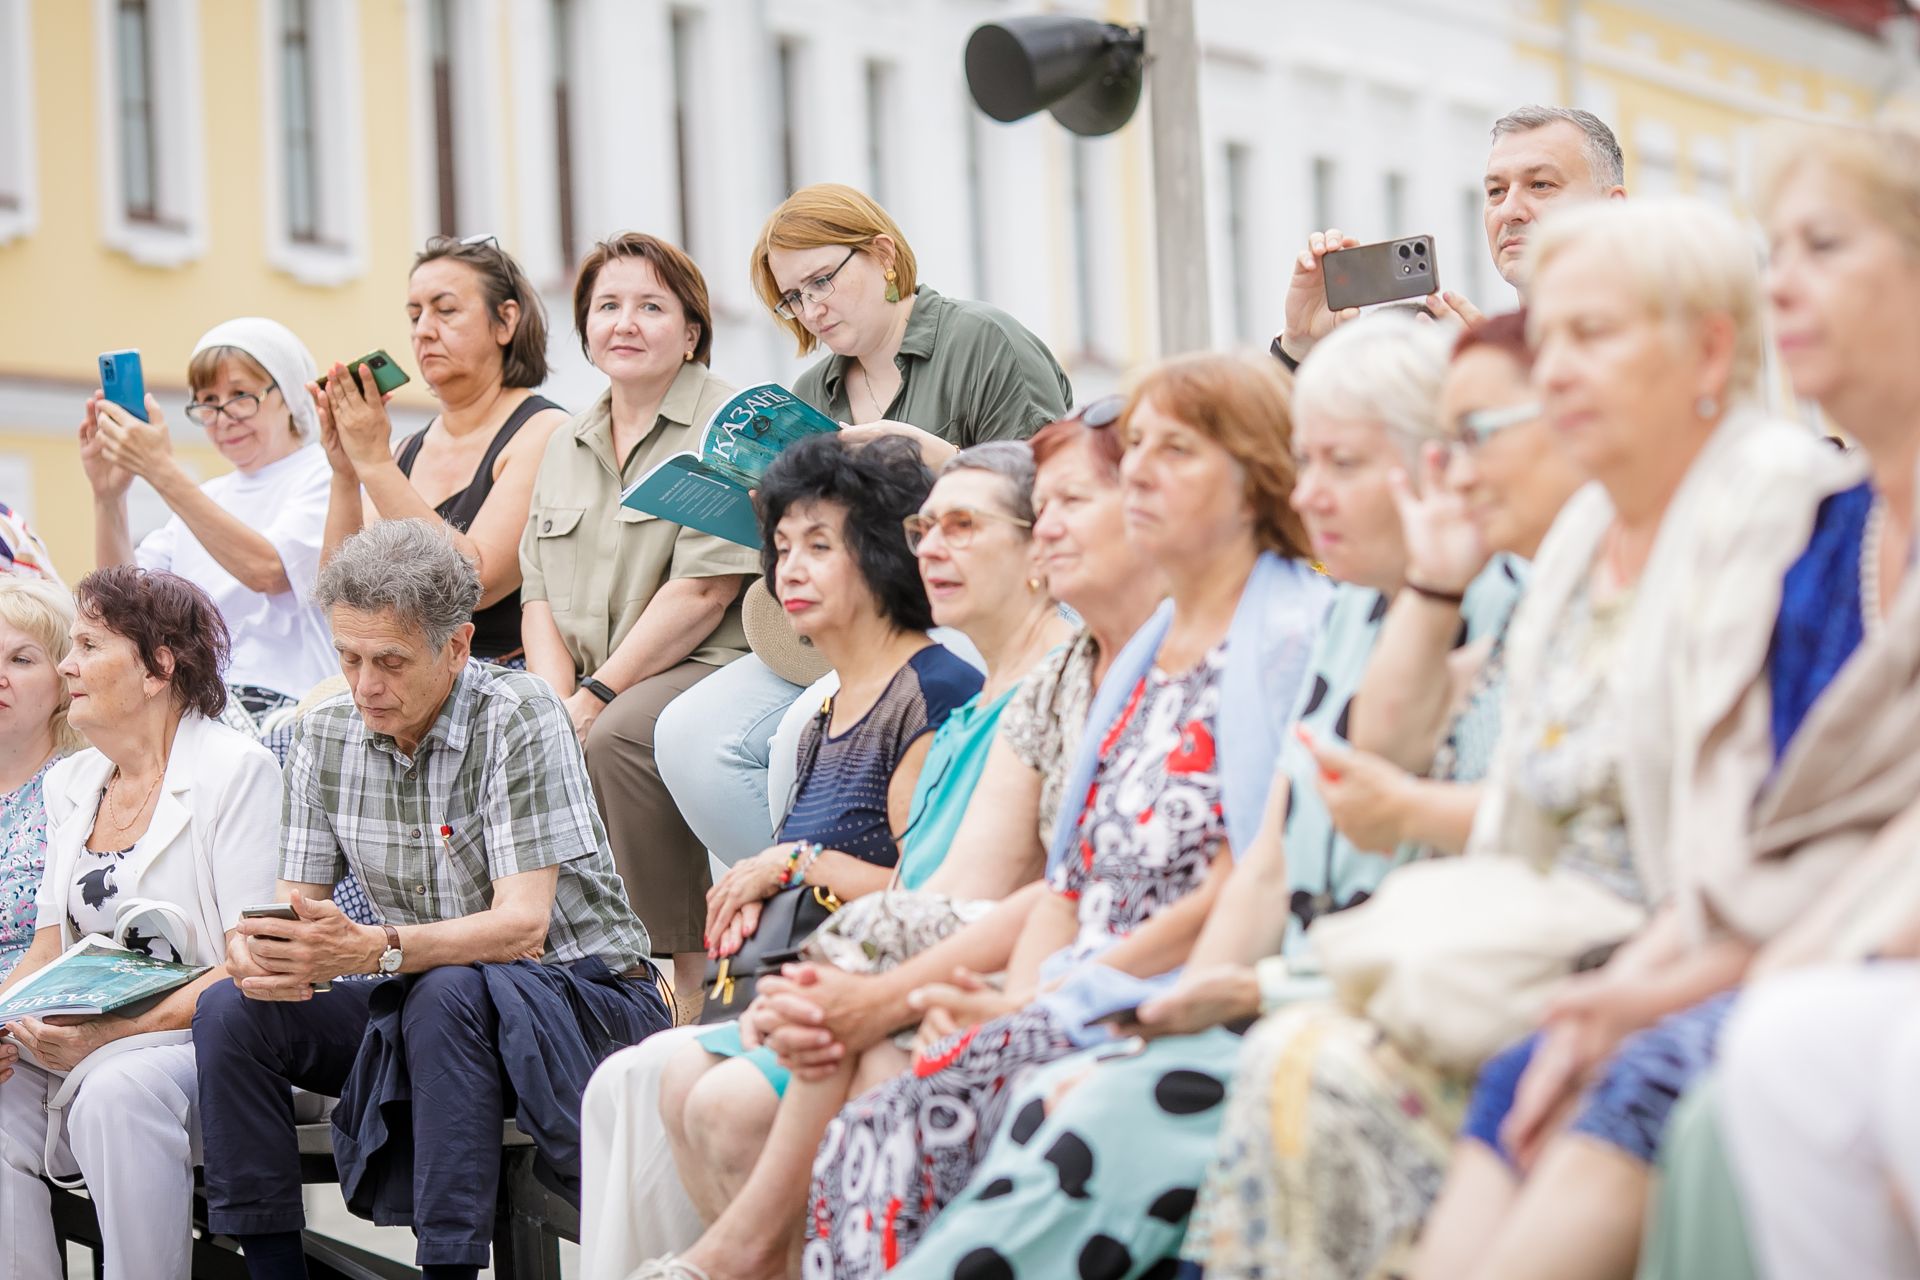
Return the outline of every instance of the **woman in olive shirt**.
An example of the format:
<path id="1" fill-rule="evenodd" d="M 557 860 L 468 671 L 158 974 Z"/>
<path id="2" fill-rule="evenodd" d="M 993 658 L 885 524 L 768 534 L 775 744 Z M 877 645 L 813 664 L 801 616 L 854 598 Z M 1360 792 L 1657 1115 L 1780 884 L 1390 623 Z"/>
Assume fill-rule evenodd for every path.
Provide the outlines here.
<path id="1" fill-rule="evenodd" d="M 794 393 L 846 426 L 850 440 L 892 434 L 912 438 L 935 470 L 954 452 L 989 439 L 1023 439 L 1063 415 L 1072 395 L 1067 377 L 1043 342 L 1011 316 L 982 302 L 946 297 L 918 281 L 915 254 L 895 221 L 872 199 L 847 185 L 819 184 L 796 191 L 773 212 L 762 231 L 750 262 L 755 290 L 806 356 L 824 346 L 828 353 L 795 381 Z M 730 864 L 772 843 L 766 779 L 771 739 L 787 707 L 802 691 L 750 655 L 666 710 L 656 734 L 666 744 L 662 772 L 685 818 L 716 855 Z"/>
<path id="2" fill-rule="evenodd" d="M 596 245 L 581 265 L 574 292 L 575 321 L 586 356 L 611 382 L 596 404 L 550 438 L 534 484 L 530 515 L 520 546 L 522 625 L 528 667 L 559 691 L 586 750 L 588 768 L 619 871 L 659 953 L 675 956 L 675 987 L 684 1007 L 700 985 L 706 959 L 701 936 L 710 879 L 705 848 L 682 819 L 656 768 L 654 724 L 669 701 L 746 651 L 738 603 L 745 575 L 758 572 L 758 551 L 620 505 L 622 490 L 665 456 L 684 450 L 733 389 L 710 373 L 711 324 L 707 287 L 697 267 L 681 250 L 650 235 L 629 232 Z"/>

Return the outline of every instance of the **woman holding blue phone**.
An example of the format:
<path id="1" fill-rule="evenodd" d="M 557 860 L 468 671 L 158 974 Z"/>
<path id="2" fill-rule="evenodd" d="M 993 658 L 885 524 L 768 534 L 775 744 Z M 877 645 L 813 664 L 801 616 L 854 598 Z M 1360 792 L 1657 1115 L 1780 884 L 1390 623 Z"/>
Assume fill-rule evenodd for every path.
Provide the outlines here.
<path id="1" fill-rule="evenodd" d="M 189 359 L 189 414 L 234 470 L 201 484 L 179 464 L 159 403 L 145 392 L 137 352 L 114 352 L 101 358 L 103 387 L 89 399 L 79 433 L 83 466 L 94 494 L 97 561 L 101 567 L 126 564 L 176 573 L 203 589 L 219 609 L 232 635 L 232 659 L 226 677 L 232 698 L 256 723 L 270 711 L 293 703 L 337 668 L 325 619 L 306 602 L 319 564 L 329 493 L 329 473 L 317 445 L 318 419 L 303 386 L 316 375 L 313 358 L 294 333 L 270 319 L 251 317 L 227 321 L 202 336 Z M 148 482 L 173 513 L 166 523 L 134 544 L 126 496 L 135 477 Z"/>

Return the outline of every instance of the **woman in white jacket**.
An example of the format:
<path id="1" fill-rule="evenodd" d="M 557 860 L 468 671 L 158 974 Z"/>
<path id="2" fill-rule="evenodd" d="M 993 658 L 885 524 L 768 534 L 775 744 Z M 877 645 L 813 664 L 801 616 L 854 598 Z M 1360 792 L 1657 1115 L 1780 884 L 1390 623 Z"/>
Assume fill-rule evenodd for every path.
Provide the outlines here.
<path id="1" fill-rule="evenodd" d="M 36 1277 L 62 1275 L 44 1177 L 84 1177 L 102 1223 L 107 1277 L 169 1280 L 189 1277 L 191 1201 L 198 1132 L 191 1016 L 200 991 L 223 976 L 226 937 L 246 905 L 273 900 L 281 783 L 269 751 L 216 721 L 228 696 L 221 677 L 229 641 L 220 615 L 204 591 L 176 575 L 120 566 L 95 571 L 79 583 L 72 649 L 60 668 L 72 697 L 70 721 L 92 745 L 51 770 L 44 789 L 51 833 L 33 943 L 0 992 L 18 985 L 87 933 L 111 936 L 132 916 L 124 943 L 153 957 L 215 967 L 136 1015 L 12 1022 L 0 1044 L 0 1276 Z"/>

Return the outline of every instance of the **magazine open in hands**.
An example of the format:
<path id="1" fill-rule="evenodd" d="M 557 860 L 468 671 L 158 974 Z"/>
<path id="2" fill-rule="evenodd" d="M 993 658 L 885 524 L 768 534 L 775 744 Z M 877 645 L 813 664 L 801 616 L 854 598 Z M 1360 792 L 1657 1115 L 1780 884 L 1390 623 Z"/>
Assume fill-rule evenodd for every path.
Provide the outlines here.
<path id="1" fill-rule="evenodd" d="M 695 450 L 671 455 L 650 468 L 622 494 L 622 505 L 749 547 L 760 547 L 758 523 L 750 496 L 774 458 L 788 446 L 807 436 L 839 431 L 839 425 L 776 383 L 764 383 L 742 390 L 719 407 L 703 429 Z"/>

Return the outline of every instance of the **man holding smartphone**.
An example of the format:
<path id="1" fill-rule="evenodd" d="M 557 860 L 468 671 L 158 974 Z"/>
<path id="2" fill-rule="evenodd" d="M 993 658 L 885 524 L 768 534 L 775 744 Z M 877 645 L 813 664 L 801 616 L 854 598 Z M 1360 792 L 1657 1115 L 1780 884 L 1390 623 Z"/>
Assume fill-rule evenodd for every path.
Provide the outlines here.
<path id="1" fill-rule="evenodd" d="M 1525 298 L 1525 247 L 1532 224 L 1557 208 L 1597 199 L 1624 198 L 1622 150 L 1611 128 L 1591 112 L 1558 106 L 1525 106 L 1496 120 L 1484 180 L 1483 225 L 1495 270 Z M 1297 258 L 1285 300 L 1285 327 L 1272 344 L 1272 353 L 1290 368 L 1296 368 L 1315 344 L 1336 326 L 1361 314 L 1357 307 L 1335 312 L 1328 308 L 1322 260 L 1327 253 L 1358 247 L 1361 241 L 1335 228 L 1311 233 L 1307 247 Z M 1481 311 L 1459 293 L 1445 291 L 1425 298 L 1425 308 L 1437 318 L 1454 317 L 1471 326 L 1482 318 Z"/>
<path id="2" fill-rule="evenodd" d="M 397 520 L 375 524 L 346 540 L 320 573 L 313 600 L 326 611 L 349 692 L 310 711 L 289 754 L 281 816 L 280 918 L 243 917 L 228 948 L 229 975 L 201 996 L 194 1019 L 209 1217 L 213 1230 L 240 1238 L 254 1279 L 305 1276 L 299 1151 L 291 1100 L 293 1086 L 341 1099 L 331 1121 L 336 1161 L 350 1209 L 377 1222 L 412 1224 L 427 1280 L 470 1280 L 489 1260 L 504 1119 L 515 1118 L 561 1186 L 578 1191 L 580 1097 L 598 1061 L 672 1021 L 648 960 L 650 941 L 617 876 L 572 725 L 547 682 L 470 658 L 479 575 L 435 521 Z M 328 898 L 351 869 L 379 912 L 379 925 L 353 923 Z M 376 976 L 375 981 L 321 984 L 339 974 Z"/>

